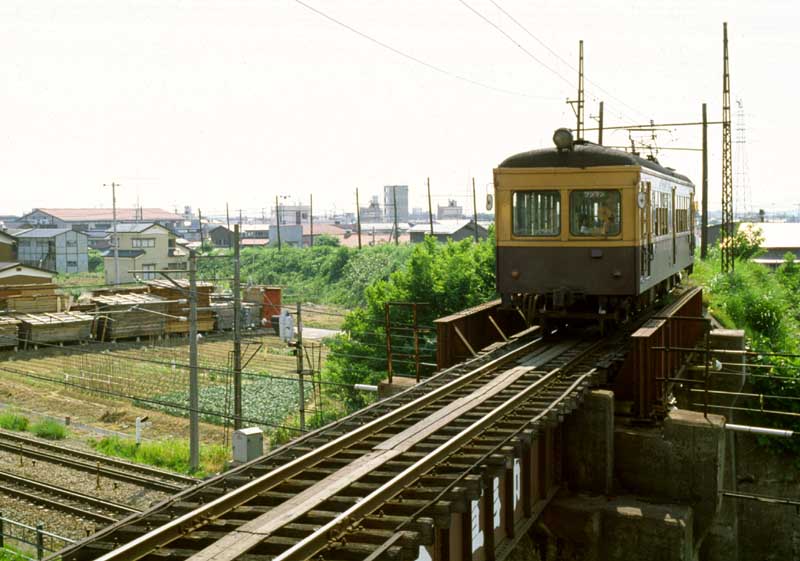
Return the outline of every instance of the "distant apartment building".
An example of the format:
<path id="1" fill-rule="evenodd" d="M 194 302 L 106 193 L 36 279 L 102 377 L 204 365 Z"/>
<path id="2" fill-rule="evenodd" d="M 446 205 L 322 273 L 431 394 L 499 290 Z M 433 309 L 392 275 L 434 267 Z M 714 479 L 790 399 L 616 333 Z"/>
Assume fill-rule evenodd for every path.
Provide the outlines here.
<path id="1" fill-rule="evenodd" d="M 88 272 L 88 238 L 85 233 L 66 228 L 36 228 L 20 231 L 15 234 L 17 241 L 17 259 L 20 263 L 63 274 Z"/>
<path id="2" fill-rule="evenodd" d="M 359 209 L 361 223 L 377 223 L 383 221 L 383 211 L 380 205 L 378 196 L 373 196 L 368 206 Z"/>
<path id="3" fill-rule="evenodd" d="M 463 217 L 463 206 L 458 205 L 457 201 L 451 199 L 446 206 L 437 205 L 437 219 L 442 220 L 456 220 Z"/>
<path id="4" fill-rule="evenodd" d="M 158 270 L 186 270 L 188 266 L 188 250 L 177 244 L 177 236 L 174 231 L 159 224 L 145 223 L 143 224 L 118 224 L 117 229 L 119 265 L 119 283 L 130 283 L 139 280 L 151 280 L 159 278 Z M 106 284 L 114 284 L 116 272 L 114 262 L 113 233 L 110 229 L 108 233 L 112 238 L 112 248 L 103 252 Z"/>
<path id="5" fill-rule="evenodd" d="M 391 185 L 389 186 L 384 186 L 384 220 L 389 221 L 394 221 L 395 217 L 394 211 L 395 201 L 397 206 L 397 222 L 408 222 L 409 214 L 408 185 Z"/>

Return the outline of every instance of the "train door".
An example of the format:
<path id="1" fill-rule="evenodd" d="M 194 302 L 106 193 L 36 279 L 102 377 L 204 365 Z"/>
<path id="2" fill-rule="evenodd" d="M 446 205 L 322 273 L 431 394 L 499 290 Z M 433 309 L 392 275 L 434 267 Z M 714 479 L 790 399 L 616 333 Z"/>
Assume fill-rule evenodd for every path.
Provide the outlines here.
<path id="1" fill-rule="evenodd" d="M 672 188 L 671 207 L 671 217 L 670 224 L 672 232 L 672 263 L 674 266 L 677 262 L 677 239 L 676 216 L 676 188 L 674 185 Z"/>
<path id="2" fill-rule="evenodd" d="M 640 274 L 642 278 L 647 278 L 651 276 L 651 265 L 653 256 L 652 251 L 652 201 L 651 182 L 642 182 L 640 192 L 638 196 L 637 205 L 639 209 L 641 256 Z"/>

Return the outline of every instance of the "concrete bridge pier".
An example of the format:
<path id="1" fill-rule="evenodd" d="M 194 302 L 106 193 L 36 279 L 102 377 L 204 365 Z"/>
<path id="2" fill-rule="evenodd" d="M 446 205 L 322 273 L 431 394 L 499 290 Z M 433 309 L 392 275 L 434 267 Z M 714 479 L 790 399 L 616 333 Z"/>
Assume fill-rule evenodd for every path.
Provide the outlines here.
<path id="1" fill-rule="evenodd" d="M 590 560 L 627 561 L 693 561 L 698 559 L 703 540 L 716 521 L 719 511 L 725 463 L 724 417 L 675 409 L 659 426 L 633 426 L 620 419 L 615 424 L 613 392 L 598 390 L 588 394 L 582 407 L 565 420 L 563 427 L 563 465 L 564 479 L 561 491 L 546 508 L 535 531 L 541 545 L 538 553 L 542 561 Z"/>

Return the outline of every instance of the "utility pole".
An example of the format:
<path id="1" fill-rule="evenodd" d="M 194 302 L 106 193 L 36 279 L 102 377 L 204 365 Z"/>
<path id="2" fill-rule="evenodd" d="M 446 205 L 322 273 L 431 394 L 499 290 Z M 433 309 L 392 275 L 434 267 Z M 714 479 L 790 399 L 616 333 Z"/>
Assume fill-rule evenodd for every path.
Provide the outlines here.
<path id="1" fill-rule="evenodd" d="M 229 243 L 232 243 L 232 233 L 230 221 L 229 206 L 228 202 L 226 202 L 226 215 L 227 229 L 229 233 Z"/>
<path id="2" fill-rule="evenodd" d="M 189 318 L 189 385 L 190 445 L 190 471 L 195 473 L 199 468 L 199 395 L 198 372 L 197 325 L 197 313 L 196 254 L 195 250 L 190 250 L 189 257 L 189 305 L 190 309 Z"/>
<path id="3" fill-rule="evenodd" d="M 476 196 L 475 179 L 473 176 L 472 181 L 473 208 L 474 224 L 473 222 L 474 236 L 474 240 L 476 244 L 478 241 L 478 230 L 477 207 Z"/>
<path id="4" fill-rule="evenodd" d="M 304 390 L 303 367 L 303 351 L 302 327 L 301 304 L 298 300 L 296 305 L 297 317 L 297 339 L 296 343 L 297 361 L 297 369 L 299 384 L 299 410 L 300 430 L 305 431 L 305 401 Z"/>
<path id="5" fill-rule="evenodd" d="M 702 194 L 701 227 L 701 258 L 706 260 L 708 252 L 708 143 L 707 104 L 703 102 L 702 107 Z"/>
<path id="6" fill-rule="evenodd" d="M 600 100 L 599 104 L 598 131 L 598 144 L 603 146 L 603 138 L 604 116 L 604 102 Z"/>
<path id="7" fill-rule="evenodd" d="M 432 213 L 432 205 L 430 187 L 430 179 L 428 176 L 427 181 L 427 188 L 428 206 L 429 212 L 430 234 L 432 236 L 434 236 L 433 218 Z"/>
<path id="8" fill-rule="evenodd" d="M 310 225 L 310 246 L 314 246 L 314 234 L 313 211 L 313 193 L 310 196 L 310 209 L 309 213 Z"/>
<path id="9" fill-rule="evenodd" d="M 121 185 L 113 181 L 111 184 L 104 184 L 104 188 L 110 186 L 112 189 L 112 220 L 113 242 L 113 254 L 114 260 L 115 280 L 114 284 L 120 284 L 119 257 L 118 251 L 119 249 L 119 245 L 117 231 L 116 195 L 116 187 Z"/>
<path id="10" fill-rule="evenodd" d="M 233 285 L 234 307 L 234 324 L 233 361 L 234 370 L 233 375 L 234 397 L 234 430 L 238 430 L 242 428 L 242 384 L 241 341 L 241 292 L 240 269 L 240 228 L 237 224 L 234 228 L 234 274 Z"/>
<path id="11" fill-rule="evenodd" d="M 735 255 L 732 241 L 734 234 L 733 201 L 732 154 L 730 90 L 730 81 L 728 45 L 727 22 L 723 22 L 723 77 L 722 156 L 722 224 L 721 228 L 722 264 L 722 271 L 726 273 L 733 272 L 734 268 Z"/>
<path id="12" fill-rule="evenodd" d="M 280 218 L 279 197 L 277 196 L 275 197 L 276 213 L 276 224 L 277 234 L 278 250 L 281 251 L 281 241 L 280 222 Z"/>
<path id="13" fill-rule="evenodd" d="M 396 186 L 392 186 L 393 207 L 394 215 L 394 221 L 395 243 L 397 245 L 399 245 L 399 237 L 398 224 L 397 209 L 396 190 Z"/>
<path id="14" fill-rule="evenodd" d="M 358 246 L 359 250 L 362 248 L 361 231 L 360 208 L 359 197 L 359 191 L 356 187 L 356 208 L 357 226 Z"/>
<path id="15" fill-rule="evenodd" d="M 204 238 L 202 220 L 202 214 L 201 209 L 198 208 L 198 214 L 199 230 L 200 240 L 201 245 L 200 247 L 202 252 L 204 249 Z"/>

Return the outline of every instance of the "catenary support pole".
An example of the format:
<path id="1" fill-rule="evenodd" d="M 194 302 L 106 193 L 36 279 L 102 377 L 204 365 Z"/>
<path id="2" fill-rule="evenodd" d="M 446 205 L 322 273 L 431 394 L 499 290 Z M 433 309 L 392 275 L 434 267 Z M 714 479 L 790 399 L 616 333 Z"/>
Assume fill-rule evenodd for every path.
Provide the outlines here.
<path id="1" fill-rule="evenodd" d="M 297 321 L 297 339 L 296 343 L 297 361 L 297 370 L 299 386 L 299 411 L 300 429 L 304 431 L 306 427 L 305 424 L 305 404 L 303 366 L 303 336 L 301 303 L 298 301 L 296 305 Z"/>
<path id="2" fill-rule="evenodd" d="M 598 144 L 603 146 L 603 140 L 604 118 L 604 102 L 600 100 L 599 104 L 598 127 Z"/>
<path id="3" fill-rule="evenodd" d="M 313 209 L 313 194 L 311 194 L 310 197 L 309 219 L 310 223 L 310 246 L 314 246 L 314 232 Z"/>
<path id="4" fill-rule="evenodd" d="M 194 472 L 199 469 L 199 412 L 198 358 L 197 339 L 197 295 L 196 272 L 196 254 L 195 250 L 190 250 L 189 259 L 189 359 L 190 366 L 189 371 L 189 395 L 190 435 L 189 441 L 190 453 L 190 471 Z"/>
<path id="5" fill-rule="evenodd" d="M 201 209 L 198 208 L 198 225 L 200 241 L 200 248 L 203 252 L 205 243 L 204 239 L 204 235 L 202 223 L 202 214 Z"/>
<path id="6" fill-rule="evenodd" d="M 237 224 L 234 229 L 234 265 L 233 270 L 234 274 L 233 285 L 234 307 L 234 328 L 233 357 L 234 419 L 234 429 L 238 430 L 242 428 L 242 364 L 241 341 L 241 294 L 240 263 L 240 228 Z"/>
<path id="7" fill-rule="evenodd" d="M 707 113 L 707 104 L 703 102 L 702 107 L 702 194 L 701 227 L 701 259 L 707 258 L 708 250 L 708 136 Z"/>

